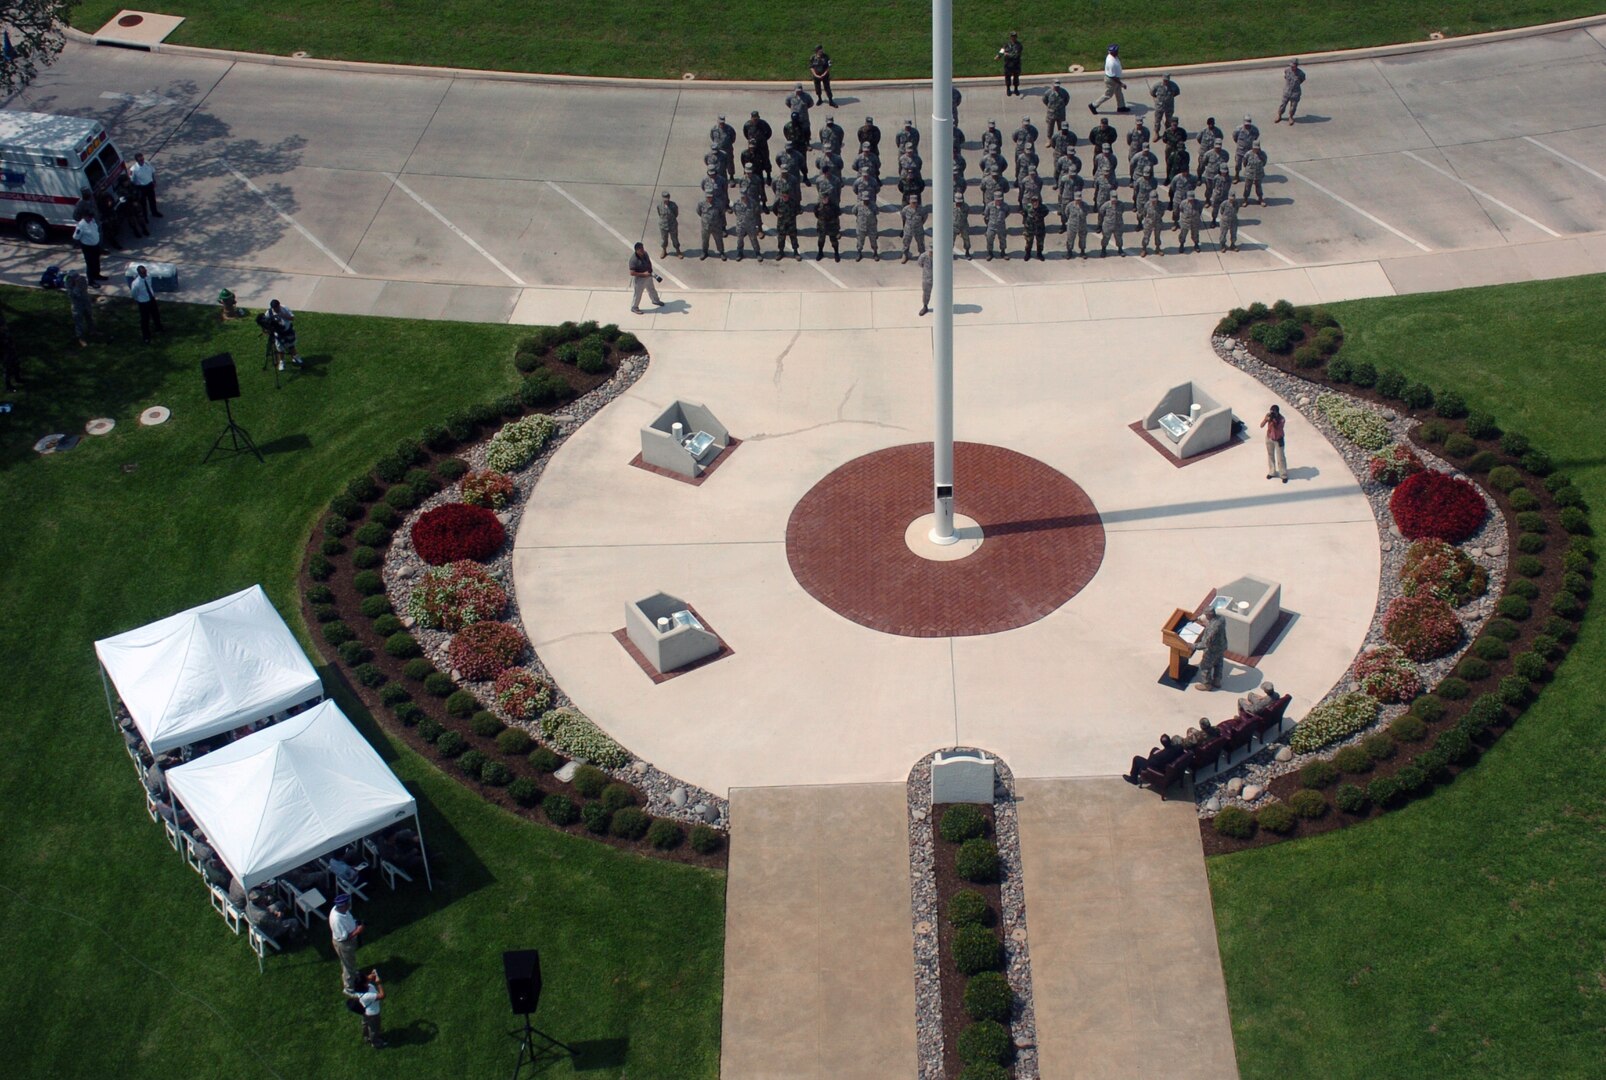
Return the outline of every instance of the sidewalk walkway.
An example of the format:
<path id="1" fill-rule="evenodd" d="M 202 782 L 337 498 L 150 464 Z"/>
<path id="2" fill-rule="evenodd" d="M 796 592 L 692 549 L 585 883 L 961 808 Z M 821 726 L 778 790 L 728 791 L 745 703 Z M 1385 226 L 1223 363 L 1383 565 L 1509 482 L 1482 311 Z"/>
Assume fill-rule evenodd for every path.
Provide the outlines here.
<path id="1" fill-rule="evenodd" d="M 1109 1077 L 1153 1073 L 1177 1080 L 1221 1080 L 1238 1076 L 1217 939 L 1194 808 L 1189 800 L 1162 803 L 1156 795 L 1111 778 L 1018 781 L 1019 819 L 1042 1080 Z"/>
<path id="2" fill-rule="evenodd" d="M 731 791 L 732 842 L 727 894 L 723 1035 L 721 1073 L 723 1080 L 882 1080 L 913 1077 L 916 1071 L 915 1012 L 906 792 L 903 783 L 783 788 L 745 788 Z"/>

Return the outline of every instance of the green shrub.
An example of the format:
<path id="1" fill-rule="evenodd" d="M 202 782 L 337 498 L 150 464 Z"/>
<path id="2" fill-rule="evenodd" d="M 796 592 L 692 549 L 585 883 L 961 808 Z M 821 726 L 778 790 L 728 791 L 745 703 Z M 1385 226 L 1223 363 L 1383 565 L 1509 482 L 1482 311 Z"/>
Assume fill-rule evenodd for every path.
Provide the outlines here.
<path id="1" fill-rule="evenodd" d="M 1501 492 L 1508 492 L 1517 487 L 1521 482 L 1521 475 L 1516 468 L 1507 465 L 1502 465 L 1490 470 L 1488 477 L 1490 486 Z"/>
<path id="2" fill-rule="evenodd" d="M 1414 794 L 1427 787 L 1429 778 L 1427 773 L 1420 765 L 1412 763 L 1404 766 L 1395 774 L 1395 778 L 1403 792 L 1408 795 Z"/>
<path id="3" fill-rule="evenodd" d="M 1407 713 L 1395 718 L 1390 724 L 1387 730 L 1395 741 L 1413 743 L 1422 741 L 1426 737 L 1427 727 L 1423 720 L 1417 715 Z"/>
<path id="4" fill-rule="evenodd" d="M 1297 314 L 1295 305 L 1285 298 L 1274 302 L 1271 308 L 1271 313 L 1275 315 L 1280 319 L 1295 319 Z"/>
<path id="5" fill-rule="evenodd" d="M 696 824 L 691 830 L 689 844 L 696 853 L 707 855 L 718 851 L 723 842 L 722 834 L 716 829 L 705 824 Z"/>
<path id="6" fill-rule="evenodd" d="M 1401 800 L 1403 792 L 1400 782 L 1395 776 L 1373 778 L 1367 785 L 1367 796 L 1370 801 L 1380 807 L 1387 807 Z"/>
<path id="7" fill-rule="evenodd" d="M 1457 677 L 1469 683 L 1483 680 L 1489 676 L 1491 669 L 1488 662 L 1474 655 L 1467 655 L 1456 665 L 1455 672 Z"/>
<path id="8" fill-rule="evenodd" d="M 416 468 L 408 471 L 406 475 L 406 480 L 408 484 L 421 499 L 440 491 L 443 485 L 428 469 Z"/>
<path id="9" fill-rule="evenodd" d="M 1221 809 L 1213 819 L 1213 827 L 1219 835 L 1236 839 L 1249 839 L 1253 834 L 1256 827 L 1255 817 L 1242 807 L 1228 805 Z"/>
<path id="10" fill-rule="evenodd" d="M 1572 506 L 1587 510 L 1587 503 L 1580 492 L 1569 482 L 1553 491 L 1553 501 L 1560 507 L 1567 507 Z"/>
<path id="11" fill-rule="evenodd" d="M 1562 585 L 1562 590 L 1580 597 L 1588 595 L 1592 590 L 1592 586 L 1586 574 L 1575 571 L 1569 571 L 1563 574 Z"/>
<path id="12" fill-rule="evenodd" d="M 1399 400 L 1402 396 L 1407 383 L 1405 376 L 1396 371 L 1390 370 L 1378 371 L 1375 388 L 1380 395 L 1390 400 Z"/>
<path id="13" fill-rule="evenodd" d="M 1514 623 L 1503 619 L 1492 619 L 1484 628 L 1484 634 L 1508 643 L 1520 636 L 1520 630 Z"/>
<path id="14" fill-rule="evenodd" d="M 1233 309 L 1221 318 L 1216 325 L 1214 332 L 1215 336 L 1229 336 L 1235 334 L 1243 324 L 1243 318 L 1240 313 L 1242 309 Z"/>
<path id="15" fill-rule="evenodd" d="M 1466 472 L 1478 474 L 1486 473 L 1500 464 L 1500 457 L 1489 451 L 1483 450 L 1475 453 L 1463 463 L 1463 467 Z"/>
<path id="16" fill-rule="evenodd" d="M 541 789 L 534 781 L 527 778 L 516 778 L 508 787 L 509 796 L 521 807 L 531 807 L 542 801 Z"/>
<path id="17" fill-rule="evenodd" d="M 1374 762 L 1387 760 L 1393 757 L 1396 751 L 1396 746 L 1393 739 L 1385 732 L 1377 732 L 1363 738 L 1359 745 Z"/>
<path id="18" fill-rule="evenodd" d="M 433 743 L 445 730 L 442 725 L 432 718 L 426 717 L 418 722 L 417 728 L 420 738 L 426 742 Z"/>
<path id="19" fill-rule="evenodd" d="M 616 812 L 626 807 L 635 805 L 637 800 L 634 790 L 627 784 L 616 782 L 607 785 L 600 794 L 600 803 L 611 812 Z"/>
<path id="20" fill-rule="evenodd" d="M 372 650 L 359 640 L 353 640 L 341 643 L 337 650 L 343 662 L 353 668 L 367 663 L 371 660 L 373 655 Z"/>
<path id="21" fill-rule="evenodd" d="M 1246 316 L 1249 321 L 1255 321 L 1264 319 L 1270 314 L 1270 310 L 1264 303 L 1256 301 L 1250 304 L 1246 310 Z"/>
<path id="22" fill-rule="evenodd" d="M 424 678 L 425 691 L 434 697 L 445 698 L 456 692 L 456 685 L 449 675 L 438 671 L 433 671 Z"/>
<path id="23" fill-rule="evenodd" d="M 1009 1021 L 1013 1007 L 1014 996 L 1006 978 L 1001 972 L 982 972 L 971 978 L 966 985 L 963 1000 L 965 1011 L 971 1019 L 979 1021 L 988 1020 L 1004 1023 Z"/>
<path id="24" fill-rule="evenodd" d="M 411 700 L 411 696 L 404 687 L 396 683 L 390 683 L 381 689 L 379 696 L 383 704 L 389 707 L 393 707 L 403 702 Z"/>
<path id="25" fill-rule="evenodd" d="M 1548 522 L 1543 514 L 1535 511 L 1516 513 L 1516 522 L 1519 529 L 1524 533 L 1541 534 L 1548 532 Z"/>
<path id="26" fill-rule="evenodd" d="M 1508 619 L 1519 621 L 1525 620 L 1531 613 L 1531 604 L 1521 596 L 1508 594 L 1497 601 L 1495 610 L 1501 616 Z"/>
<path id="27" fill-rule="evenodd" d="M 1373 766 L 1373 760 L 1360 745 L 1352 745 L 1341 748 L 1334 756 L 1332 760 L 1335 766 L 1343 773 L 1349 775 L 1360 775 L 1370 772 Z"/>
<path id="28" fill-rule="evenodd" d="M 476 736 L 495 739 L 505 730 L 505 725 L 492 711 L 481 709 L 479 700 L 465 691 L 457 691 L 447 698 L 447 711 L 453 715 L 470 717 L 470 728 Z M 468 698 L 465 703 L 458 695 Z M 454 712 L 454 701 L 458 711 Z"/>
<path id="29" fill-rule="evenodd" d="M 539 367 L 542 362 L 542 357 L 537 353 L 521 349 L 514 354 L 514 366 L 520 373 L 528 373 Z"/>
<path id="30" fill-rule="evenodd" d="M 383 612 L 374 619 L 373 631 L 378 635 L 386 638 L 405 629 L 404 625 L 400 618 L 389 612 Z M 373 596 L 366 599 L 375 599 Z"/>
<path id="31" fill-rule="evenodd" d="M 1542 478 L 1550 474 L 1554 469 L 1553 460 L 1548 452 L 1542 449 L 1536 448 L 1522 456 L 1521 465 L 1523 469 L 1533 476 Z"/>
<path id="32" fill-rule="evenodd" d="M 1359 387 L 1370 387 L 1375 384 L 1377 376 L 1375 368 L 1369 361 L 1354 361 L 1350 368 L 1350 382 Z"/>
<path id="33" fill-rule="evenodd" d="M 359 665 L 354 669 L 353 674 L 363 686 L 372 689 L 382 686 L 388 679 L 384 672 L 371 663 L 364 663 Z"/>
<path id="34" fill-rule="evenodd" d="M 1314 341 L 1315 346 L 1323 356 L 1331 356 L 1337 352 L 1341 344 L 1341 335 L 1337 327 L 1323 327 L 1318 329 Z"/>
<path id="35" fill-rule="evenodd" d="M 1531 450 L 1531 441 L 1524 435 L 1517 432 L 1507 431 L 1502 434 L 1499 441 L 1501 450 L 1511 457 L 1520 458 Z"/>
<path id="36" fill-rule="evenodd" d="M 529 764 L 534 768 L 543 773 L 552 773 L 562 766 L 563 762 L 562 758 L 547 747 L 538 746 L 529 753 L 528 760 Z"/>
<path id="37" fill-rule="evenodd" d="M 397 705 L 394 710 L 397 719 L 405 726 L 410 727 L 423 721 L 427 716 L 417 704 L 409 701 Z"/>
<path id="38" fill-rule="evenodd" d="M 646 839 L 649 845 L 658 850 L 671 850 L 679 847 L 685 838 L 685 831 L 680 824 L 669 819 L 660 818 L 652 821 L 646 833 Z"/>
<path id="39" fill-rule="evenodd" d="M 1500 433 L 1498 426 L 1494 417 L 1489 413 L 1477 411 L 1470 411 L 1466 417 L 1465 430 L 1468 435 L 1476 439 L 1489 439 L 1498 437 Z"/>
<path id="40" fill-rule="evenodd" d="M 341 540 L 332 538 L 325 538 L 320 545 L 320 553 L 326 557 L 336 557 L 344 553 L 345 547 Z"/>
<path id="41" fill-rule="evenodd" d="M 1466 458 L 1477 451 L 1477 444 L 1463 433 L 1457 432 L 1449 435 L 1446 439 L 1444 445 L 1444 452 L 1452 458 Z"/>
<path id="42" fill-rule="evenodd" d="M 1467 416 L 1468 409 L 1464 399 L 1461 394 L 1453 390 L 1445 390 L 1438 395 L 1435 411 L 1439 416 L 1449 419 L 1457 419 Z"/>
<path id="43" fill-rule="evenodd" d="M 632 806 L 613 811 L 608 831 L 610 835 L 620 839 L 639 840 L 644 837 L 651 825 L 651 818 L 643 810 Z"/>
<path id="44" fill-rule="evenodd" d="M 1516 545 L 1519 551 L 1529 554 L 1537 554 L 1545 549 L 1547 543 L 1543 535 L 1531 532 L 1519 534 Z"/>
<path id="45" fill-rule="evenodd" d="M 1547 619 L 1544 625 L 1544 633 L 1556 639 L 1560 642 L 1571 642 L 1576 634 L 1576 628 L 1569 619 L 1554 615 Z"/>
<path id="46" fill-rule="evenodd" d="M 1509 657 L 1509 647 L 1502 641 L 1486 634 L 1478 639 L 1473 645 L 1471 651 L 1476 657 L 1490 663 L 1502 661 Z"/>
<path id="47" fill-rule="evenodd" d="M 1540 594 L 1539 586 L 1531 580 L 1519 579 L 1510 582 L 1508 586 L 1508 593 L 1530 601 L 1537 599 Z"/>
<path id="48" fill-rule="evenodd" d="M 321 623 L 333 621 L 339 618 L 340 612 L 338 605 L 331 603 L 313 604 L 313 613 L 315 621 Z"/>
<path id="49" fill-rule="evenodd" d="M 958 804 L 946 808 L 939 826 L 939 833 L 944 841 L 951 843 L 958 843 L 978 837 L 984 836 L 987 830 L 987 820 L 980 807 L 970 804 Z"/>
<path id="50" fill-rule="evenodd" d="M 1345 784 L 1340 786 L 1335 794 L 1335 804 L 1339 810 L 1347 814 L 1356 815 L 1364 813 L 1368 806 L 1368 797 L 1366 791 L 1362 787 L 1352 784 Z"/>
<path id="51" fill-rule="evenodd" d="M 973 1023 L 959 1032 L 957 1040 L 957 1048 L 960 1059 L 967 1064 L 989 1062 L 1002 1065 L 1009 1061 L 1013 1052 L 1013 1043 L 1007 1028 L 997 1021 L 985 1020 Z"/>
<path id="52" fill-rule="evenodd" d="M 589 342 L 582 344 L 576 363 L 577 368 L 582 372 L 588 374 L 602 374 L 608 370 L 604 347 L 600 342 L 593 343 Z"/>
<path id="53" fill-rule="evenodd" d="M 994 931 L 984 927 L 967 927 L 956 930 L 952 942 L 952 950 L 955 967 L 964 975 L 974 975 L 984 971 L 998 970 L 1002 963 L 1002 943 Z"/>
<path id="54" fill-rule="evenodd" d="M 464 752 L 467 748 L 466 740 L 458 733 L 450 730 L 445 730 L 434 741 L 435 747 L 440 754 L 448 758 L 453 757 Z"/>
<path id="55" fill-rule="evenodd" d="M 1543 575 L 1545 567 L 1543 561 L 1534 556 L 1528 555 L 1518 555 L 1513 561 L 1513 569 L 1519 574 L 1526 577 L 1538 577 Z"/>
<path id="56" fill-rule="evenodd" d="M 532 373 L 523 381 L 518 392 L 521 402 L 530 407 L 537 407 L 561 400 L 569 395 L 570 388 L 566 380 L 555 372 L 542 368 Z"/>
<path id="57" fill-rule="evenodd" d="M 354 575 L 352 580 L 353 588 L 360 594 L 366 596 L 378 595 L 384 593 L 384 586 L 383 581 L 379 573 L 373 570 L 364 570 Z"/>
<path id="58" fill-rule="evenodd" d="M 988 883 L 998 880 L 1000 868 L 999 851 L 992 841 L 982 838 L 973 838 L 961 844 L 955 859 L 955 867 L 960 877 L 964 880 L 976 883 Z"/>
<path id="59" fill-rule="evenodd" d="M 410 634 L 404 631 L 388 636 L 385 643 L 385 650 L 387 654 L 397 659 L 405 660 L 419 656 L 422 651 L 418 643 Z"/>
<path id="60" fill-rule="evenodd" d="M 1504 704 L 1496 694 L 1486 694 L 1479 697 L 1472 705 L 1464 718 L 1472 720 L 1472 726 L 1479 734 L 1492 726 L 1506 722 L 1509 718 Z"/>
<path id="61" fill-rule="evenodd" d="M 390 488 L 385 495 L 385 504 L 399 511 L 411 509 L 421 500 L 419 493 L 406 483 L 400 483 Z"/>
<path id="62" fill-rule="evenodd" d="M 409 661 L 405 664 L 403 669 L 405 676 L 416 681 L 422 681 L 427 679 L 429 675 L 436 673 L 432 663 L 426 658 L 419 657 Z"/>
<path id="63" fill-rule="evenodd" d="M 350 530 L 350 524 L 343 516 L 330 514 L 323 522 L 322 529 L 324 536 L 337 539 L 346 535 Z"/>
<path id="64" fill-rule="evenodd" d="M 330 512 L 350 520 L 355 520 L 363 516 L 364 510 L 362 502 L 346 494 L 340 494 L 330 501 Z"/>
<path id="65" fill-rule="evenodd" d="M 458 440 L 445 424 L 430 426 L 423 431 L 423 440 L 427 446 L 436 451 L 444 451 L 455 445 Z"/>
<path id="66" fill-rule="evenodd" d="M 1326 369 L 1326 373 L 1329 380 L 1338 384 L 1345 384 L 1350 381 L 1351 369 L 1350 359 L 1341 353 L 1330 358 Z"/>
<path id="67" fill-rule="evenodd" d="M 1288 808 L 1298 817 L 1310 820 L 1322 817 L 1329 808 L 1326 799 L 1319 791 L 1303 789 L 1294 792 L 1288 799 Z M 1266 824 L 1262 818 L 1261 825 Z"/>
<path id="68" fill-rule="evenodd" d="M 1592 572 L 1592 564 L 1586 556 L 1574 551 L 1567 551 L 1563 557 L 1563 567 L 1566 572 L 1587 575 Z"/>
<path id="69" fill-rule="evenodd" d="M 1448 762 L 1463 763 L 1475 756 L 1476 749 L 1468 732 L 1464 729 L 1458 726 L 1441 732 L 1436 738 L 1431 753 L 1436 752 L 1444 755 Z"/>
<path id="70" fill-rule="evenodd" d="M 435 468 L 438 475 L 449 482 L 456 482 L 469 471 L 469 466 L 466 461 L 458 458 L 447 458 L 436 463 Z"/>
<path id="71" fill-rule="evenodd" d="M 353 640 L 355 636 L 354 632 L 343 622 L 338 620 L 322 624 L 320 629 L 323 637 L 331 646 L 337 646 L 345 642 Z"/>
<path id="72" fill-rule="evenodd" d="M 608 775 L 601 770 L 591 765 L 581 765 L 576 771 L 572 781 L 575 790 L 582 796 L 586 798 L 598 798 L 611 781 Z"/>
<path id="73" fill-rule="evenodd" d="M 1271 353 L 1286 354 L 1299 341 L 1303 338 L 1303 331 L 1292 319 L 1283 319 L 1278 321 L 1267 321 L 1255 325 L 1250 332 L 1251 338 L 1261 344 Z"/>
<path id="74" fill-rule="evenodd" d="M 315 605 L 333 604 L 335 600 L 335 596 L 331 588 L 326 585 L 316 584 L 305 589 L 305 597 L 308 603 Z"/>
<path id="75" fill-rule="evenodd" d="M 516 391 L 495 398 L 494 406 L 503 418 L 511 419 L 521 416 L 525 410 L 524 406 Z"/>
<path id="76" fill-rule="evenodd" d="M 1521 512 L 1527 512 L 1537 510 L 1540 504 L 1537 497 L 1528 489 L 1524 487 L 1517 487 L 1510 492 L 1508 496 L 1512 509 Z"/>
<path id="77" fill-rule="evenodd" d="M 483 768 L 488 760 L 485 754 L 477 750 L 470 749 L 460 755 L 457 759 L 457 763 L 460 770 L 467 775 L 476 779 L 480 777 Z"/>
<path id="78" fill-rule="evenodd" d="M 1446 783 L 1451 777 L 1449 766 L 1451 759 L 1447 751 L 1434 746 L 1418 755 L 1413 764 L 1421 771 L 1427 783 Z"/>
<path id="79" fill-rule="evenodd" d="M 542 801 L 542 811 L 544 816 L 554 824 L 563 827 L 572 824 L 580 818 L 581 812 L 572 799 L 560 794 L 548 794 Z"/>
<path id="80" fill-rule="evenodd" d="M 345 495 L 349 498 L 361 503 L 373 502 L 379 496 L 380 490 L 370 475 L 365 474 L 355 478 L 349 482 L 345 490 Z"/>
<path id="81" fill-rule="evenodd" d="M 1295 348 L 1292 353 L 1292 362 L 1297 368 L 1308 369 L 1320 366 L 1325 361 L 1325 356 L 1314 343 L 1306 343 Z"/>
<path id="82" fill-rule="evenodd" d="M 1533 653 L 1545 660 L 1554 660 L 1562 653 L 1561 643 L 1554 636 L 1547 634 L 1540 634 L 1535 637 L 1531 646 Z"/>
<path id="83" fill-rule="evenodd" d="M 580 813 L 581 821 L 589 832 L 600 835 L 608 832 L 611 822 L 611 814 L 598 804 L 592 803 L 582 806 Z"/>
<path id="84" fill-rule="evenodd" d="M 946 918 L 953 927 L 986 926 L 991 924 L 993 914 L 985 896 L 979 892 L 969 889 L 962 889 L 950 896 L 946 909 Z"/>
<path id="85" fill-rule="evenodd" d="M 572 342 L 565 342 L 553 350 L 553 356 L 557 361 L 571 365 L 577 361 L 579 353 L 578 343 Z"/>
<path id="86" fill-rule="evenodd" d="M 498 752 L 507 756 L 514 757 L 527 755 L 531 751 L 533 744 L 533 739 L 523 730 L 516 728 L 506 728 L 494 736 Z"/>
<path id="87" fill-rule="evenodd" d="M 1303 766 L 1300 771 L 1300 781 L 1303 788 L 1315 790 L 1327 788 L 1337 781 L 1340 772 L 1332 762 L 1325 760 L 1315 760 Z"/>
<path id="88" fill-rule="evenodd" d="M 510 768 L 501 762 L 490 760 L 483 765 L 480 771 L 480 779 L 488 785 L 497 787 L 506 786 L 514 779 L 514 775 Z"/>
<path id="89" fill-rule="evenodd" d="M 1403 391 L 1401 395 L 1401 402 L 1408 408 L 1414 410 L 1426 409 L 1432 406 L 1435 399 L 1433 391 L 1426 384 L 1419 382 L 1411 382 Z"/>
<path id="90" fill-rule="evenodd" d="M 1421 425 L 1418 430 L 1418 436 L 1422 441 L 1431 445 L 1437 445 L 1445 442 L 1449 434 L 1448 426 L 1437 420 L 1429 420 Z"/>
<path id="91" fill-rule="evenodd" d="M 1592 531 L 1588 516 L 1581 508 L 1574 506 L 1562 507 L 1559 513 L 1559 520 L 1562 528 L 1570 534 L 1583 535 L 1589 535 Z"/>
<path id="92" fill-rule="evenodd" d="M 1282 803 L 1270 803 L 1257 810 L 1256 820 L 1258 827 L 1282 836 L 1292 831 L 1297 823 L 1297 818 L 1291 809 Z"/>
<path id="93" fill-rule="evenodd" d="M 404 479 L 408 468 L 408 463 L 392 454 L 387 454 L 379 459 L 375 466 L 374 471 L 380 480 L 388 484 L 394 484 Z"/>
<path id="94" fill-rule="evenodd" d="M 1470 688 L 1466 682 L 1458 678 L 1449 677 L 1441 681 L 1436 690 L 1437 696 L 1447 701 L 1457 701 L 1466 698 L 1470 693 Z"/>
<path id="95" fill-rule="evenodd" d="M 1530 694 L 1530 685 L 1527 679 L 1513 675 L 1501 679 L 1499 683 L 1498 696 L 1503 703 L 1514 706 L 1522 704 Z"/>
<path id="96" fill-rule="evenodd" d="M 401 519 L 401 514 L 394 508 L 385 504 L 377 504 L 369 513 L 370 520 L 379 524 L 388 529 L 394 529 L 396 525 Z"/>
<path id="97" fill-rule="evenodd" d="M 1441 700 L 1434 696 L 1428 695 L 1418 699 L 1412 704 L 1411 712 L 1427 724 L 1435 723 L 1443 718 L 1446 708 Z"/>
<path id="98" fill-rule="evenodd" d="M 1531 682 L 1541 682 L 1548 676 L 1548 668 L 1545 659 L 1532 650 L 1517 655 L 1513 660 L 1513 669 L 1516 675 Z"/>

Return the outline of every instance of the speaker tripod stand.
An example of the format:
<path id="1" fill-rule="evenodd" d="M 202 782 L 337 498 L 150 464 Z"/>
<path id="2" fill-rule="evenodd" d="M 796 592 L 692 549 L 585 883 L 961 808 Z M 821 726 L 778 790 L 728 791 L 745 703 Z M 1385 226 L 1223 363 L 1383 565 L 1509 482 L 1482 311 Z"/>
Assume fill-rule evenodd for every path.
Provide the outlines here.
<path id="1" fill-rule="evenodd" d="M 227 426 L 215 441 L 212 447 L 203 459 L 204 465 L 213 454 L 221 450 L 236 454 L 248 451 L 255 455 L 260 462 L 264 461 L 263 455 L 254 442 L 250 434 L 232 418 L 231 400 L 224 400 L 227 419 Z M 230 446 L 223 447 L 224 439 L 230 440 Z"/>
<path id="2" fill-rule="evenodd" d="M 520 1040 L 519 1054 L 511 1080 L 517 1080 L 527 1063 L 534 1069 L 544 1059 L 553 1048 L 560 1048 L 568 1053 L 571 1058 L 577 1056 L 578 1052 L 573 1046 L 562 1042 L 533 1026 L 529 1014 L 523 1014 L 524 1028 L 510 1032 L 508 1037 Z"/>

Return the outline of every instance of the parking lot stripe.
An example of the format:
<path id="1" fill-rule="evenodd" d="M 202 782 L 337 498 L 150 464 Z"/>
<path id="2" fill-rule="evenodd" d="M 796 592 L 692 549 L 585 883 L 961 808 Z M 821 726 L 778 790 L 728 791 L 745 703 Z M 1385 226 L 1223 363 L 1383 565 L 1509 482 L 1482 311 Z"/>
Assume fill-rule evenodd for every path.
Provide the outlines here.
<path id="1" fill-rule="evenodd" d="M 1527 136 L 1523 136 L 1524 140 L 1591 175 L 1602 182 L 1606 182 L 1606 175 L 1571 157 L 1558 151 L 1534 138 Z"/>
<path id="2" fill-rule="evenodd" d="M 621 242 L 627 249 L 634 250 L 635 242 L 628 239 L 573 196 L 555 183 L 549 180 L 545 184 L 568 201 Z M 655 262 L 654 267 L 680 289 L 689 290 L 688 286 L 660 264 Z"/>
<path id="3" fill-rule="evenodd" d="M 1344 206 L 1416 247 L 1423 252 L 1430 252 L 1432 249 L 1418 241 L 1359 206 L 1345 199 L 1321 184 L 1313 180 L 1287 165 L 1279 163 L 1273 166 L 1314 188 Z"/>
<path id="4" fill-rule="evenodd" d="M 443 215 L 432 205 L 415 192 L 396 175 L 386 174 L 393 184 L 444 225 L 494 266 L 515 284 L 526 288 L 528 284 L 470 236 Z"/>
<path id="5" fill-rule="evenodd" d="M 1459 184 L 1475 195 L 1501 208 L 1555 238 L 1560 238 L 1561 234 L 1504 202 L 1464 181 L 1450 172 L 1430 162 L 1411 151 L 1405 150 L 1403 154 L 1422 165 Z"/>
<path id="6" fill-rule="evenodd" d="M 326 245 L 292 217 L 279 208 L 277 204 L 261 189 L 224 159 L 219 158 L 225 169 L 261 199 L 280 219 L 293 228 L 335 263 L 345 274 L 356 276 L 356 271 Z"/>

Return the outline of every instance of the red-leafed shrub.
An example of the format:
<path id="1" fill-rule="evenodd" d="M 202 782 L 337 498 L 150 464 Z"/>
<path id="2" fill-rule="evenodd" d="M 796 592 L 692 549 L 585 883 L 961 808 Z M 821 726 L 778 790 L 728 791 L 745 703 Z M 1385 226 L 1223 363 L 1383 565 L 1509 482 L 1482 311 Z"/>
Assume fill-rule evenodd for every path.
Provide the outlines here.
<path id="1" fill-rule="evenodd" d="M 1400 596 L 1391 602 L 1384 618 L 1384 638 L 1397 647 L 1411 660 L 1423 662 L 1446 655 L 1455 649 L 1461 638 L 1462 627 L 1453 610 L 1447 602 L 1430 594 L 1420 594 L 1413 596 Z"/>
<path id="2" fill-rule="evenodd" d="M 490 469 L 468 473 L 461 481 L 462 500 L 472 505 L 494 509 L 502 509 L 511 501 L 514 491 L 514 484 L 511 478 L 503 473 Z"/>
<path id="3" fill-rule="evenodd" d="M 1487 590 L 1488 572 L 1476 563 L 1461 549 L 1437 539 L 1429 538 L 1416 541 L 1411 545 L 1400 574 L 1402 590 L 1408 596 L 1423 593 L 1433 594 L 1457 607 L 1481 595 Z"/>
<path id="4" fill-rule="evenodd" d="M 552 697 L 550 685 L 527 670 L 520 668 L 513 668 L 505 671 L 497 677 L 494 686 L 495 701 L 506 713 L 516 719 L 529 721 L 535 719 L 551 708 Z"/>
<path id="5" fill-rule="evenodd" d="M 1424 466 L 1420 459 L 1409 446 L 1403 443 L 1397 443 L 1390 446 L 1377 455 L 1371 458 L 1369 466 L 1371 480 L 1393 487 L 1402 482 L 1405 478 L 1423 471 Z"/>
<path id="6" fill-rule="evenodd" d="M 497 618 L 509 603 L 507 593 L 498 580 L 481 564 L 468 560 L 460 560 L 424 571 L 410 594 L 406 611 L 422 626 L 454 633 L 473 623 Z"/>
<path id="7" fill-rule="evenodd" d="M 411 538 L 418 556 L 431 565 L 438 565 L 465 559 L 484 560 L 498 550 L 505 540 L 505 529 L 492 510 L 460 503 L 449 503 L 424 512 L 412 526 Z"/>
<path id="8" fill-rule="evenodd" d="M 477 622 L 466 627 L 452 638 L 448 651 L 449 663 L 466 679 L 477 681 L 492 679 L 517 663 L 525 651 L 526 643 L 519 630 L 508 624 L 497 622 Z"/>
<path id="9" fill-rule="evenodd" d="M 1364 692 L 1381 702 L 1390 703 L 1406 702 L 1418 696 L 1423 690 L 1417 666 L 1405 656 L 1400 648 L 1391 644 L 1367 650 L 1355 662 L 1352 672 Z"/>
<path id="10" fill-rule="evenodd" d="M 1390 499 L 1390 507 L 1396 522 L 1404 536 L 1411 539 L 1434 537 L 1452 543 L 1459 543 L 1475 533 L 1485 520 L 1487 509 L 1481 495 L 1472 484 L 1430 469 L 1405 478 L 1396 488 Z"/>

